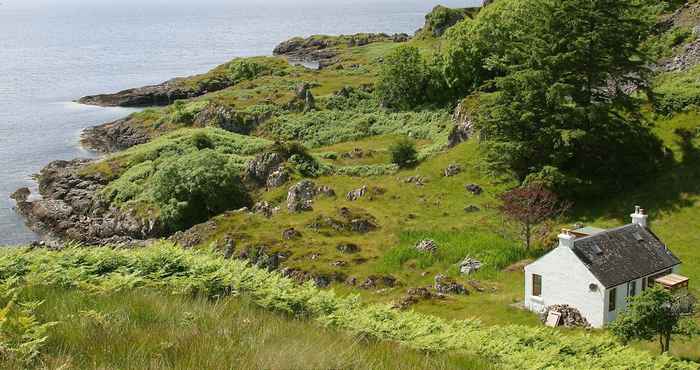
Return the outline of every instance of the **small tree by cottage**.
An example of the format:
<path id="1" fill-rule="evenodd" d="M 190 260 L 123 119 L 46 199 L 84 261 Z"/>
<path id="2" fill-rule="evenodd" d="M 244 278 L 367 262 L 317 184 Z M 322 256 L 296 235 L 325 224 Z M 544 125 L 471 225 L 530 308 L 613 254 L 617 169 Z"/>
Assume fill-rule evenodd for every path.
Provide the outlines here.
<path id="1" fill-rule="evenodd" d="M 646 290 L 640 295 L 629 298 L 629 305 L 626 311 L 622 312 L 616 320 L 612 322 L 610 327 L 614 335 L 624 342 L 628 342 L 632 340 L 645 340 L 650 341 L 658 337 L 661 353 L 669 352 L 671 340 L 673 335 L 689 337 L 700 334 L 697 324 L 689 317 L 693 311 L 694 298 L 688 294 L 675 294 L 659 286 Z"/>
<path id="2" fill-rule="evenodd" d="M 519 226 L 522 238 L 526 249 L 530 249 L 533 230 L 537 225 L 566 211 L 570 205 L 568 203 L 560 201 L 557 195 L 541 184 L 535 183 L 513 189 L 507 192 L 503 193 L 500 197 L 503 203 L 500 208 L 504 215 L 510 220 Z"/>

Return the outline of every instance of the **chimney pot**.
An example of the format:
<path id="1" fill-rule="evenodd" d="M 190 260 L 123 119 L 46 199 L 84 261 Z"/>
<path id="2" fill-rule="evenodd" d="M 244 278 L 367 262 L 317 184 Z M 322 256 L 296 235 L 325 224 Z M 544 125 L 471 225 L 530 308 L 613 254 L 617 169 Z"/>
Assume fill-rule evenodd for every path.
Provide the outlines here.
<path id="1" fill-rule="evenodd" d="M 645 210 L 639 206 L 635 206 L 635 211 L 634 213 L 630 215 L 632 219 L 632 224 L 635 224 L 645 228 L 648 227 L 648 215 L 647 215 Z"/>

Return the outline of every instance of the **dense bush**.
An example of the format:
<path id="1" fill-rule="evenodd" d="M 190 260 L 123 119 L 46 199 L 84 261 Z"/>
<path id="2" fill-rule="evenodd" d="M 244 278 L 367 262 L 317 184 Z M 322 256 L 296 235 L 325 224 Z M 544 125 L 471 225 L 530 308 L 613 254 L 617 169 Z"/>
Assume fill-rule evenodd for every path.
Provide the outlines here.
<path id="1" fill-rule="evenodd" d="M 392 145 L 389 149 L 390 154 L 392 163 L 396 165 L 400 168 L 409 168 L 415 166 L 417 163 L 417 152 L 416 147 L 414 142 L 408 139 L 402 139 Z"/>
<path id="2" fill-rule="evenodd" d="M 251 80 L 259 77 L 265 74 L 269 74 L 271 71 L 266 65 L 247 59 L 237 59 L 229 64 L 229 79 L 235 83 L 237 83 L 246 80 Z"/>
<path id="3" fill-rule="evenodd" d="M 670 72 L 659 75 L 654 82 L 653 89 L 653 102 L 655 111 L 661 114 L 668 115 L 693 109 L 700 107 L 700 66 L 695 67 L 686 71 Z"/>
<path id="4" fill-rule="evenodd" d="M 275 272 L 270 272 L 252 267 L 243 261 L 225 260 L 218 256 L 166 246 L 155 246 L 147 249 L 123 250 L 104 248 L 82 249 L 70 248 L 60 251 L 14 249 L 0 251 L 0 271 L 5 271 L 5 267 L 13 266 L 2 279 L 17 278 L 25 285 L 81 289 L 94 294 L 132 290 L 142 287 L 155 287 L 169 293 L 192 295 L 202 294 L 211 297 L 245 294 L 256 304 L 268 309 L 310 318 L 328 326 L 346 330 L 364 337 L 395 341 L 417 349 L 436 352 L 457 351 L 480 354 L 490 358 L 497 364 L 507 368 L 537 369 L 546 368 L 623 368 L 692 369 L 697 366 L 666 356 L 653 356 L 646 352 L 621 345 L 604 333 L 593 335 L 561 332 L 548 328 L 535 328 L 516 325 L 484 327 L 474 320 L 450 321 L 411 311 L 401 312 L 384 305 L 367 305 L 360 302 L 357 297 L 337 297 L 333 291 L 317 289 L 310 283 L 301 286 Z"/>
<path id="5" fill-rule="evenodd" d="M 428 73 L 427 70 L 427 64 L 418 48 L 411 46 L 402 46 L 397 48 L 385 57 L 380 71 L 379 80 L 377 84 L 376 91 L 383 104 L 391 108 L 404 109 L 409 109 L 424 102 L 426 98 L 426 91 Z"/>
<path id="6" fill-rule="evenodd" d="M 180 230 L 205 221 L 211 217 L 224 211 L 248 205 L 249 199 L 239 178 L 239 167 L 229 162 L 227 157 L 208 148 L 178 158 L 163 165 L 155 174 L 152 181 L 154 199 L 161 212 L 161 221 L 172 231 Z"/>
<path id="7" fill-rule="evenodd" d="M 272 143 L 262 139 L 234 134 L 219 129 L 207 128 L 182 130 L 158 138 L 149 143 L 134 147 L 105 159 L 92 170 L 97 171 L 106 168 L 113 172 L 106 177 L 112 179 L 102 193 L 105 199 L 116 206 L 124 208 L 134 208 L 138 211 L 160 216 L 162 220 L 172 231 L 206 220 L 205 216 L 210 216 L 224 210 L 247 204 L 247 198 L 239 185 L 237 178 L 246 161 L 253 155 L 270 147 Z"/>

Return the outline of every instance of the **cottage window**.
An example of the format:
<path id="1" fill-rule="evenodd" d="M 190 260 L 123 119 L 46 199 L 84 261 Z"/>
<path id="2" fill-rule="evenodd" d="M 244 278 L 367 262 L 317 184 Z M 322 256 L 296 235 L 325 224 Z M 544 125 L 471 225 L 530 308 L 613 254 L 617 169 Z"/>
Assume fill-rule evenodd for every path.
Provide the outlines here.
<path id="1" fill-rule="evenodd" d="M 642 280 L 642 291 L 646 290 L 647 286 L 647 280 L 648 279 L 644 278 Z"/>
<path id="2" fill-rule="evenodd" d="M 628 283 L 628 296 L 635 296 L 636 294 L 636 281 L 632 281 Z"/>
<path id="3" fill-rule="evenodd" d="M 609 311 L 611 312 L 616 310 L 616 299 L 617 295 L 616 288 L 614 288 L 609 291 Z"/>
<path id="4" fill-rule="evenodd" d="M 532 295 L 535 296 L 540 297 L 542 294 L 542 279 L 541 275 L 533 274 L 532 277 Z"/>

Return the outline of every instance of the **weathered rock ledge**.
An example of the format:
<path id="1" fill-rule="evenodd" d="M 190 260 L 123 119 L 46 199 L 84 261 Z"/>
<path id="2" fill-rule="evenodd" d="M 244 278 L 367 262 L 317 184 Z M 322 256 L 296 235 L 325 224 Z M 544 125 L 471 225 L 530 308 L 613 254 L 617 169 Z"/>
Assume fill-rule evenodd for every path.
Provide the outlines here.
<path id="1" fill-rule="evenodd" d="M 138 124 L 138 122 L 133 122 L 132 117 L 128 117 L 100 125 L 87 128 L 81 133 L 81 144 L 83 147 L 103 153 L 111 153 L 124 150 L 130 147 L 148 142 L 151 138 L 147 131 Z"/>
<path id="2" fill-rule="evenodd" d="M 185 83 L 185 80 L 195 78 L 193 77 L 179 78 L 172 79 L 157 85 L 152 85 L 129 89 L 109 94 L 103 94 L 87 96 L 78 99 L 77 102 L 82 104 L 109 107 L 137 107 L 160 106 L 168 105 L 179 99 L 188 99 L 226 88 L 232 85 L 233 83 L 224 79 L 215 79 L 207 80 L 207 83 L 202 83 L 189 85 Z"/>
<path id="3" fill-rule="evenodd" d="M 30 193 L 26 188 L 18 190 L 13 196 L 17 203 L 17 210 L 26 220 L 28 226 L 50 244 L 58 244 L 64 241 L 74 241 L 89 245 L 118 245 L 129 246 L 146 244 L 148 239 L 162 236 L 161 227 L 155 221 L 146 219 L 110 206 L 100 198 L 99 194 L 106 182 L 103 178 L 81 175 L 80 170 L 92 160 L 77 159 L 69 161 L 54 161 L 42 169 L 38 176 L 40 200 L 28 201 Z"/>

